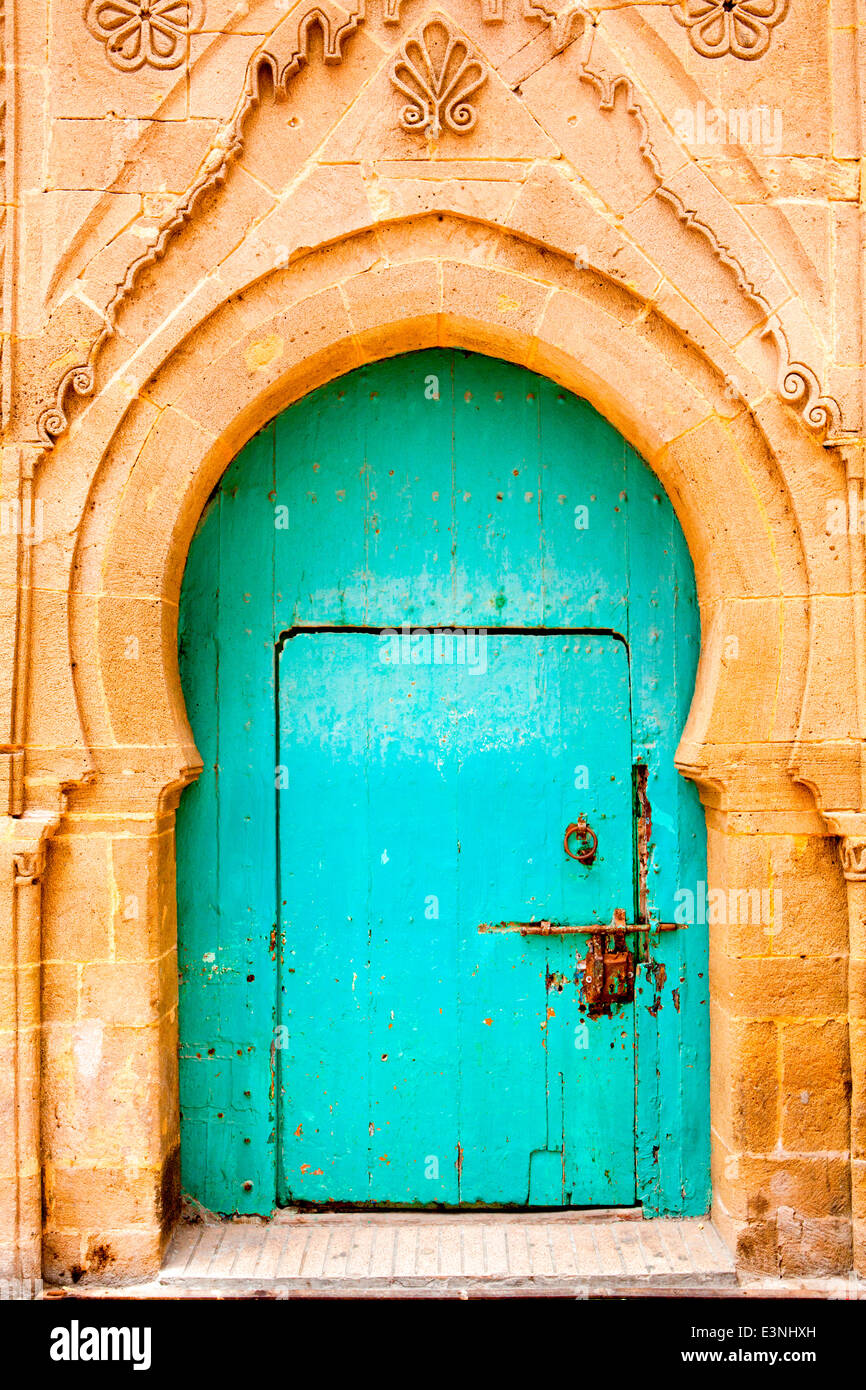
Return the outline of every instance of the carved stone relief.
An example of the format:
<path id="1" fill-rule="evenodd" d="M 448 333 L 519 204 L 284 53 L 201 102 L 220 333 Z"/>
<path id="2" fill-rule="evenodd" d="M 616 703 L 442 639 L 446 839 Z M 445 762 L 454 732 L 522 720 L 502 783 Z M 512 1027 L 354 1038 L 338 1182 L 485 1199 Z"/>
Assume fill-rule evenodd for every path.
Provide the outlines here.
<path id="1" fill-rule="evenodd" d="M 690 42 L 697 53 L 708 58 L 719 58 L 730 55 L 743 60 L 756 60 L 766 53 L 771 42 L 773 28 L 787 16 L 790 0 L 677 0 L 672 9 L 675 19 L 688 30 Z"/>
<path id="2" fill-rule="evenodd" d="M 44 872 L 45 862 L 45 850 L 43 845 L 38 850 L 14 855 L 13 863 L 14 871 L 14 882 L 16 888 L 29 887 L 39 880 Z"/>
<path id="3" fill-rule="evenodd" d="M 188 56 L 190 35 L 198 30 L 204 22 L 204 0 L 88 0 L 84 12 L 84 21 L 92 35 L 103 43 L 108 61 L 120 71 L 133 72 L 146 66 L 167 71 L 180 67 Z"/>
<path id="4" fill-rule="evenodd" d="M 848 881 L 866 881 L 866 839 L 847 836 L 840 841 L 840 851 L 844 875 Z"/>
<path id="5" fill-rule="evenodd" d="M 487 75 L 480 60 L 472 53 L 464 39 L 453 32 L 444 19 L 437 18 L 424 25 L 419 36 L 407 38 L 391 66 L 391 82 L 409 101 L 400 114 L 400 123 L 406 130 L 424 133 L 432 140 L 438 139 L 444 128 L 456 134 L 466 134 L 475 127 L 477 112 L 469 100 L 486 81 Z"/>
<path id="6" fill-rule="evenodd" d="M 285 96 L 292 79 L 308 60 L 310 37 L 316 29 L 322 34 L 324 63 L 332 65 L 343 61 L 346 43 L 365 21 L 364 0 L 347 10 L 319 0 L 294 20 L 290 55 L 286 61 L 266 47 L 250 59 L 243 96 L 197 177 L 140 255 L 129 265 L 105 311 L 106 325 L 93 344 L 87 360 L 68 370 L 55 390 L 53 403 L 41 412 L 36 425 L 41 443 L 49 449 L 68 426 L 68 399 L 91 396 L 95 388 L 95 363 L 105 342 L 113 336 L 117 312 L 132 292 L 139 275 L 160 260 L 173 236 L 190 221 L 203 196 L 224 182 L 230 167 L 244 148 L 244 122 L 261 101 L 261 74 L 268 72 L 276 95 Z M 628 75 L 609 75 L 590 67 L 596 18 L 580 5 L 557 16 L 533 0 L 524 0 L 524 17 L 549 26 L 555 53 L 578 39 L 582 44 L 580 79 L 595 87 L 601 111 L 612 111 L 619 89 L 625 92 L 628 112 L 634 119 L 642 153 L 657 180 L 656 195 L 671 204 L 683 225 L 706 237 L 717 259 L 732 271 L 741 293 L 767 318 L 762 334 L 774 344 L 778 357 L 777 391 L 812 431 L 822 436 L 843 430 L 840 407 L 833 397 L 823 394 L 817 373 L 802 361 L 793 359 L 784 323 L 750 279 L 740 258 L 719 236 L 712 225 L 665 183 L 663 171 L 654 149 L 650 123 Z M 440 15 L 403 44 L 391 63 L 391 81 L 408 100 L 399 117 L 403 127 L 436 138 L 443 128 L 462 134 L 474 129 L 477 114 L 470 100 L 487 78 L 480 58 Z M 788 0 L 681 0 L 672 10 L 688 30 L 697 51 L 754 58 L 767 49 L 772 28 L 787 14 Z M 183 44 L 202 16 L 204 0 L 153 0 L 90 0 L 85 14 L 107 24 L 109 13 L 117 17 L 112 52 L 119 52 L 121 11 L 128 22 L 154 23 L 153 14 L 172 15 Z M 504 22 L 499 0 L 482 0 L 482 18 L 489 23 Z M 400 23 L 400 0 L 387 0 L 385 18 L 391 24 Z M 129 49 L 122 67 L 147 59 Z M 748 33 L 755 39 L 747 51 Z"/>

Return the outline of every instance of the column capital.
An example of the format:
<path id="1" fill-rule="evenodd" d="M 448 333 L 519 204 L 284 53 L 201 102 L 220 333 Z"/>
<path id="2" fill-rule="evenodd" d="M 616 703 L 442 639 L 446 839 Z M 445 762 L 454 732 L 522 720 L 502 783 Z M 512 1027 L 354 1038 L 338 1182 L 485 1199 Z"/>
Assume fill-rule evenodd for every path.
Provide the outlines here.
<path id="1" fill-rule="evenodd" d="M 866 882 L 866 835 L 849 835 L 841 838 L 839 848 L 845 880 L 857 882 Z"/>

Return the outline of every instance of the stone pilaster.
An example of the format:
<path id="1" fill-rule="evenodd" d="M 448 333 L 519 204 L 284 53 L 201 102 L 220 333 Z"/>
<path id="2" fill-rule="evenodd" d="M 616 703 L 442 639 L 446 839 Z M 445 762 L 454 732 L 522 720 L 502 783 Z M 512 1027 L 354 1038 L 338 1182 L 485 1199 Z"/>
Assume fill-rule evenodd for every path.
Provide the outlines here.
<path id="1" fill-rule="evenodd" d="M 844 836 L 840 842 L 841 859 L 848 892 L 849 922 L 849 949 L 848 1002 L 849 1040 L 852 1080 L 851 1113 L 851 1172 L 854 1267 L 860 1275 L 866 1275 L 866 836 Z"/>
<path id="2" fill-rule="evenodd" d="M 40 1128 L 41 1058 L 41 928 L 42 878 L 45 866 L 45 839 L 53 824 L 41 819 L 6 819 L 2 839 L 2 963 L 0 975 L 0 1060 L 6 1082 L 1 1091 L 0 1111 L 0 1267 L 5 1277 L 30 1281 L 41 1275 L 41 1151 Z"/>

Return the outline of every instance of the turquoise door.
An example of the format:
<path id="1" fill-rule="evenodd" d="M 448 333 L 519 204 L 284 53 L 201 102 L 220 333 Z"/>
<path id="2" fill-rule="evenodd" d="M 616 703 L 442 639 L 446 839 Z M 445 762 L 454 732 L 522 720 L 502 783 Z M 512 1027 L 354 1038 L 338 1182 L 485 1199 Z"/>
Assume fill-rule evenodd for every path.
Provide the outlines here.
<path id="1" fill-rule="evenodd" d="M 608 923 L 616 907 L 632 910 L 633 852 L 629 676 L 626 646 L 612 636 L 517 634 L 500 630 L 455 642 L 386 634 L 297 632 L 282 644 L 279 671 L 281 759 L 288 776 L 279 804 L 282 934 L 287 946 L 279 996 L 288 1044 L 281 1052 L 281 1199 L 395 1203 L 634 1204 L 634 1005 L 593 1020 L 590 1051 L 575 938 L 523 934 L 503 923 Z M 588 868 L 564 853 L 562 832 L 582 811 L 599 836 L 598 858 Z M 589 788 L 576 791 L 572 769 L 585 756 L 593 765 Z"/>
<path id="2" fill-rule="evenodd" d="M 463 352 L 434 350 L 363 368 L 302 400 L 255 437 L 231 467 L 205 513 L 190 551 L 180 607 L 180 658 L 188 709 L 205 770 L 178 810 L 182 1153 L 184 1189 L 212 1210 L 262 1212 L 291 1203 L 547 1206 L 642 1205 L 647 1213 L 706 1211 L 708 1194 L 706 941 L 699 929 L 657 934 L 657 922 L 673 920 L 676 889 L 704 877 L 703 825 L 694 791 L 676 775 L 672 759 L 691 694 L 699 635 L 690 561 L 669 501 L 644 463 L 586 403 L 525 370 Z M 635 999 L 600 1010 L 586 1007 L 587 935 L 548 933 L 539 927 L 608 924 L 616 910 L 645 930 L 626 938 L 636 961 Z M 591 864 L 565 854 L 564 831 L 582 815 L 598 838 Z"/>

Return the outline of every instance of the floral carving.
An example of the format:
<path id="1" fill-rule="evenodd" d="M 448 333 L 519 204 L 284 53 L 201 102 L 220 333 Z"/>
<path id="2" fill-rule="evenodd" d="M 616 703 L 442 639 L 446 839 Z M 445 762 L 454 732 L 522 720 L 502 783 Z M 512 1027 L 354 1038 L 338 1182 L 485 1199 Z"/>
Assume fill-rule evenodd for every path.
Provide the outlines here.
<path id="1" fill-rule="evenodd" d="M 484 83 L 487 75 L 480 60 L 472 54 L 465 40 L 454 34 L 443 20 L 435 19 L 424 25 L 419 37 L 408 38 L 400 50 L 391 67 L 391 82 L 409 99 L 400 116 L 400 123 L 407 130 L 424 132 L 432 139 L 438 139 L 444 127 L 456 134 L 465 134 L 475 126 L 477 114 L 469 99 Z"/>
<path id="2" fill-rule="evenodd" d="M 789 8 L 789 0 L 678 0 L 673 7 L 674 18 L 688 30 L 691 43 L 696 52 L 705 57 L 716 58 L 731 55 L 744 60 L 754 60 L 766 53 L 771 41 L 773 28 L 785 18 Z"/>
<path id="3" fill-rule="evenodd" d="M 84 20 L 90 32 L 104 44 L 109 62 L 120 71 L 137 71 L 146 65 L 158 69 L 173 69 L 179 67 L 188 57 L 190 34 L 201 28 L 204 18 L 204 0 L 88 0 L 84 13 Z"/>

